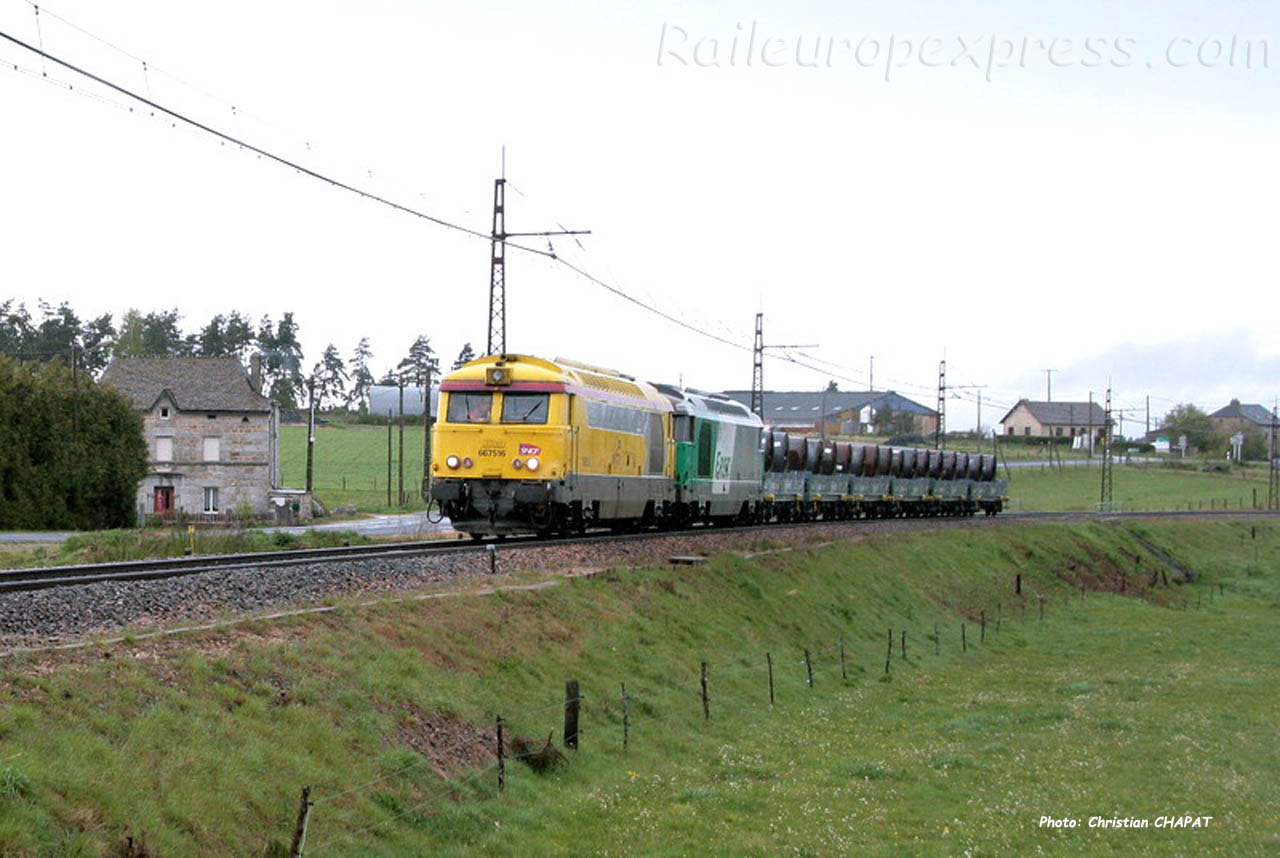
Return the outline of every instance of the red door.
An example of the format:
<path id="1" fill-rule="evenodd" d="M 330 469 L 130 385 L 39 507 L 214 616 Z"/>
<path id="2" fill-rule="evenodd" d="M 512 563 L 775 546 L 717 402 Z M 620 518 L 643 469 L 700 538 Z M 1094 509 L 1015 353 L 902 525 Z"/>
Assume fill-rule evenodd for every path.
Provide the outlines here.
<path id="1" fill-rule="evenodd" d="M 173 487 L 169 486 L 159 486 L 155 488 L 154 501 L 154 512 L 158 515 L 165 516 L 169 514 L 173 511 Z"/>

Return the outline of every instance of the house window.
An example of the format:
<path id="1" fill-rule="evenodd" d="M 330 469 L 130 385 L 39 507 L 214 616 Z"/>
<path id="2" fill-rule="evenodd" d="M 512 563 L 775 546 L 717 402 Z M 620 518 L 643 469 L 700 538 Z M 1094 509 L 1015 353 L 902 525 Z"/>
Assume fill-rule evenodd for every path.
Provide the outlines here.
<path id="1" fill-rule="evenodd" d="M 1032 430 L 1030 426 L 1026 426 L 1028 427 L 1024 427 L 1024 434 L 1025 436 L 1029 436 L 1032 434 Z"/>
<path id="2" fill-rule="evenodd" d="M 156 440 L 156 462 L 173 462 L 173 439 L 170 437 L 158 437 Z"/>
<path id="3" fill-rule="evenodd" d="M 1006 434 L 1011 436 L 1015 434 L 1015 429 L 1013 426 L 1009 426 L 1008 428 L 1007 426 L 1007 432 Z"/>
<path id="4" fill-rule="evenodd" d="M 215 462 L 220 460 L 220 439 L 216 437 L 207 437 L 203 439 L 203 460 L 207 462 Z"/>
<path id="5" fill-rule="evenodd" d="M 207 513 L 215 513 L 219 511 L 219 489 L 216 487 L 205 487 L 203 490 L 204 506 L 203 511 Z"/>
<path id="6" fill-rule="evenodd" d="M 162 406 L 160 409 L 160 417 L 163 419 L 168 419 L 170 416 L 170 410 L 168 406 Z"/>
<path id="7" fill-rule="evenodd" d="M 211 413 L 206 415 L 207 419 L 211 420 L 215 420 L 216 418 L 216 414 Z"/>
<path id="8" fill-rule="evenodd" d="M 1062 427 L 1056 427 L 1055 430 L 1055 436 L 1060 437 L 1062 436 Z"/>

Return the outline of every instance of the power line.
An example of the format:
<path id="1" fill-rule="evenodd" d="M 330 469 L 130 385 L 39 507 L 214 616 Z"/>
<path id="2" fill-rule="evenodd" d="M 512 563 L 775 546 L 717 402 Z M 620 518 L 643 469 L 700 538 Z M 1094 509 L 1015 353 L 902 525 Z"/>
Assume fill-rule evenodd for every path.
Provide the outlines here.
<path id="1" fill-rule="evenodd" d="M 201 131 L 238 146 L 308 176 L 399 211 L 464 234 L 489 241 L 490 235 L 390 200 L 384 197 L 331 177 L 224 132 L 167 107 L 25 42 L 1 30 L 0 37 L 84 77 Z M 511 243 L 511 247 L 549 258 L 556 258 L 553 252 Z"/>

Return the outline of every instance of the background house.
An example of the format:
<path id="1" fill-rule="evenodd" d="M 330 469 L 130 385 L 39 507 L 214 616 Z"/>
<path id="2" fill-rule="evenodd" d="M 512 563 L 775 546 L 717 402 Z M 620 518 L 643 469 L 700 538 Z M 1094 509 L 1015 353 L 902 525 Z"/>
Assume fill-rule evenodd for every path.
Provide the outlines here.
<path id="1" fill-rule="evenodd" d="M 140 513 L 168 517 L 181 512 L 193 517 L 227 517 L 246 507 L 259 517 L 273 513 L 273 491 L 279 489 L 278 416 L 272 403 L 260 393 L 260 382 L 252 378 L 237 358 L 160 357 L 156 358 L 116 358 L 104 371 L 101 382 L 123 393 L 144 417 L 144 435 L 149 448 L 148 473 L 138 486 L 137 502 Z"/>
<path id="2" fill-rule="evenodd" d="M 847 392 L 839 391 L 765 391 L 763 395 L 763 421 L 767 427 L 799 432 L 820 432 L 825 425 L 826 434 L 861 435 L 875 434 L 883 428 L 887 434 L 916 433 L 926 435 L 933 433 L 937 426 L 937 412 L 892 391 Z M 751 403 L 751 390 L 725 391 L 725 395 L 749 407 Z M 890 422 L 897 424 L 891 428 L 885 425 Z"/>
<path id="3" fill-rule="evenodd" d="M 1229 404 L 1209 415 L 1217 431 L 1228 435 L 1240 432 L 1260 432 L 1264 439 L 1273 432 L 1273 417 L 1271 412 L 1261 405 L 1255 404 L 1243 404 L 1237 399 L 1232 399 Z"/>
<path id="4" fill-rule="evenodd" d="M 1104 438 L 1106 430 L 1106 412 L 1097 402 L 1053 402 L 1022 399 L 999 421 L 1006 436 L 1070 437 L 1093 435 L 1096 442 Z"/>

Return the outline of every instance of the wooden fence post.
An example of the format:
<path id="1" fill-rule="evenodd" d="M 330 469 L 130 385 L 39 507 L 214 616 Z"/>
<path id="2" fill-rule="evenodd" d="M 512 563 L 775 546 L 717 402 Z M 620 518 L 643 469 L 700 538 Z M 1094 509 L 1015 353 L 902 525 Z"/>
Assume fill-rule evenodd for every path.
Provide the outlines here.
<path id="1" fill-rule="evenodd" d="M 504 734 L 504 723 L 503 719 L 500 715 L 496 717 L 496 745 L 498 765 L 497 777 L 498 791 L 501 792 L 505 790 L 505 757 Z"/>
<path id="2" fill-rule="evenodd" d="M 301 793 L 301 799 L 290 849 L 290 858 L 302 858 L 305 845 L 305 840 L 310 811 L 313 804 L 309 799 L 310 786 L 303 786 Z"/>
<path id="3" fill-rule="evenodd" d="M 701 695 L 704 714 L 704 720 L 709 721 L 709 707 L 708 684 L 708 663 L 705 661 L 701 661 Z"/>
<path id="4" fill-rule="evenodd" d="M 985 643 L 985 609 L 980 612 L 980 643 Z"/>
<path id="5" fill-rule="evenodd" d="M 905 662 L 907 659 L 907 632 L 904 628 L 901 632 L 901 657 Z"/>
<path id="6" fill-rule="evenodd" d="M 580 687 L 579 681 L 575 679 L 566 680 L 565 693 L 564 741 L 566 748 L 578 749 L 579 744 Z"/>
<path id="7" fill-rule="evenodd" d="M 997 611 L 996 626 L 995 630 L 997 634 L 1000 632 L 1001 621 L 1002 617 L 1002 603 L 997 602 Z"/>
<path id="8" fill-rule="evenodd" d="M 934 626 L 935 655 L 940 655 L 940 642 L 939 625 L 935 621 Z"/>
<path id="9" fill-rule="evenodd" d="M 771 654 L 767 652 L 766 654 L 768 673 L 769 701 L 771 706 L 774 706 L 775 699 L 773 669 Z"/>
<path id="10" fill-rule="evenodd" d="M 842 679 L 847 680 L 847 672 L 845 647 L 843 637 L 840 640 L 840 658 Z"/>
<path id="11" fill-rule="evenodd" d="M 496 546 L 492 545 L 487 546 L 487 551 L 489 559 L 489 570 L 491 575 L 497 575 L 496 554 Z"/>
<path id="12" fill-rule="evenodd" d="M 622 710 L 623 732 L 623 740 L 624 750 L 629 746 L 629 721 L 628 698 L 625 687 L 625 683 L 621 683 L 621 696 Z"/>
<path id="13" fill-rule="evenodd" d="M 804 651 L 805 662 L 807 675 L 807 684 L 811 689 L 814 685 L 810 651 L 806 648 Z"/>
<path id="14" fill-rule="evenodd" d="M 887 641 L 888 644 L 886 656 L 885 669 L 886 674 L 890 673 L 893 637 L 891 628 L 889 627 Z"/>
<path id="15" fill-rule="evenodd" d="M 1021 582 L 1021 574 L 1019 573 L 1016 575 L 1015 592 L 1017 595 L 1021 595 L 1022 591 Z"/>
<path id="16" fill-rule="evenodd" d="M 962 651 L 963 652 L 967 652 L 967 648 L 966 627 L 964 623 L 961 623 Z"/>

